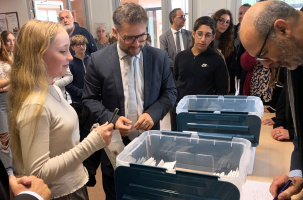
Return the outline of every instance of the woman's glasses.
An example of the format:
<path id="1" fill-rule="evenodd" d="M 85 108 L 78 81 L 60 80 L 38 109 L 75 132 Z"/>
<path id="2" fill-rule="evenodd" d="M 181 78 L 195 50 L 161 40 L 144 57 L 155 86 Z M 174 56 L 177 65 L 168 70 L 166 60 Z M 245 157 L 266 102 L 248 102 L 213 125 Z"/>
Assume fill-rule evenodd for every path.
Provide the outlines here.
<path id="1" fill-rule="evenodd" d="M 221 25 L 224 25 L 226 23 L 228 26 L 230 23 L 230 21 L 228 20 L 222 19 L 224 18 L 219 18 L 218 20 Z"/>

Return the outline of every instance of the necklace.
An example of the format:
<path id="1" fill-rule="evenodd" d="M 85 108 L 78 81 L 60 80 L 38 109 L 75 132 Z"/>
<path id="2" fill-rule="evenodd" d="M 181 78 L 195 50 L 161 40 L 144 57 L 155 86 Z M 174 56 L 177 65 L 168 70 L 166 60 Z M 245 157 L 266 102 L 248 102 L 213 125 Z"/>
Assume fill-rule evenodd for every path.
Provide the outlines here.
<path id="1" fill-rule="evenodd" d="M 52 87 L 49 87 L 49 92 L 51 95 L 52 96 L 59 102 L 61 102 L 61 98 L 59 94 L 54 86 L 50 86 Z M 54 96 L 51 91 L 54 90 L 56 91 L 56 95 Z"/>

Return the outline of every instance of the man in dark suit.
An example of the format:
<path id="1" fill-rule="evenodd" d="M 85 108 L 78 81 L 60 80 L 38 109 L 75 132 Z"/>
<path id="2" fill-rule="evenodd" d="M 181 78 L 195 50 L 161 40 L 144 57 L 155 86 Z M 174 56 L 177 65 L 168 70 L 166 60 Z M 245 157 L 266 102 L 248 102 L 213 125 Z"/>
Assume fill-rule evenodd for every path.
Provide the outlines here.
<path id="1" fill-rule="evenodd" d="M 114 12 L 113 17 L 114 24 L 113 33 L 117 39 L 117 43 L 110 46 L 103 50 L 92 54 L 85 78 L 82 101 L 92 112 L 96 121 L 101 124 L 109 121 L 115 108 L 119 108 L 119 112 L 113 121 L 115 128 L 114 136 L 118 132 L 118 138 L 122 138 L 124 145 L 126 145 L 143 131 L 154 129 L 159 130 L 161 126 L 159 122 L 167 113 L 171 109 L 175 102 L 177 93 L 169 63 L 169 58 L 165 51 L 145 45 L 147 36 L 146 29 L 148 18 L 145 9 L 134 3 L 129 2 L 122 5 Z M 114 170 L 104 150 L 101 151 L 101 168 L 103 180 L 103 187 L 106 194 L 106 199 L 115 199 L 114 176 Z"/>
<path id="2" fill-rule="evenodd" d="M 303 65 L 303 36 L 302 32 L 303 26 L 303 12 L 298 11 L 286 3 L 281 1 L 265 1 L 263 2 L 258 2 L 248 9 L 242 21 L 239 32 L 241 41 L 246 50 L 266 67 L 272 66 L 277 67 L 282 66 L 288 68 L 288 89 L 291 111 L 296 134 L 294 141 L 295 148 L 291 158 L 291 169 L 289 176 L 285 175 L 281 175 L 274 177 L 273 181 L 270 187 L 270 191 L 276 199 L 277 195 L 279 200 L 291 199 L 291 196 L 300 192 L 303 188 L 302 168 L 303 166 L 303 105 L 303 95 L 302 91 L 303 87 Z M 288 188 L 278 196 L 278 193 L 289 180 L 293 181 Z"/>
<path id="3" fill-rule="evenodd" d="M 171 24 L 171 28 L 160 36 L 160 49 L 162 49 L 168 52 L 170 63 L 171 68 L 173 71 L 175 57 L 179 51 L 182 51 L 190 47 L 191 43 L 192 36 L 192 32 L 181 28 L 185 26 L 186 17 L 185 13 L 180 9 L 182 8 L 176 8 L 171 11 L 169 15 L 169 19 Z M 178 36 L 179 38 L 180 43 L 180 48 L 178 48 Z"/>
<path id="4" fill-rule="evenodd" d="M 8 178 L 7 172 L 0 159 L 0 199 L 3 200 L 9 200 L 10 198 L 9 189 L 11 189 L 14 196 L 14 200 L 48 200 L 50 199 L 50 195 L 51 193 L 46 184 L 44 184 L 43 180 L 37 178 L 33 176 L 17 178 L 16 177 L 12 175 Z"/>

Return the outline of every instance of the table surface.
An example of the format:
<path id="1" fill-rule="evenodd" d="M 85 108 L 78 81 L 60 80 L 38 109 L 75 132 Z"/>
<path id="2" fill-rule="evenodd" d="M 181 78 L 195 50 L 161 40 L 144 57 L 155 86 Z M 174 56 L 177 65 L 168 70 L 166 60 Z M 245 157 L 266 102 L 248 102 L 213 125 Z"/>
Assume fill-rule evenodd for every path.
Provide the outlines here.
<path id="1" fill-rule="evenodd" d="M 292 142 L 288 141 L 277 141 L 272 138 L 270 133 L 273 127 L 274 126 L 262 125 L 261 124 L 261 128 L 259 144 L 256 149 L 253 172 L 252 174 L 247 176 L 247 180 L 265 182 L 272 182 L 274 176 L 284 174 L 288 175 L 289 174 L 291 155 L 294 147 Z M 272 113 L 265 113 L 261 120 L 270 118 L 276 115 Z M 303 193 L 299 194 L 291 199 L 303 199 Z"/>

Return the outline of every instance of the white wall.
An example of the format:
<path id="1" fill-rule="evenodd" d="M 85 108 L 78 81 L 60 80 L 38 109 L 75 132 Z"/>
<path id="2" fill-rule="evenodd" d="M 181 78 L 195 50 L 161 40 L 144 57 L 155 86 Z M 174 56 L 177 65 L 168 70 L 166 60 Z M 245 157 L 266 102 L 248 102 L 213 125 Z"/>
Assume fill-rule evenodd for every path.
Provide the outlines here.
<path id="1" fill-rule="evenodd" d="M 90 29 L 93 36 L 96 37 L 96 28 L 99 26 L 97 25 L 103 24 L 105 25 L 108 33 L 112 33 L 111 32 L 113 26 L 112 17 L 112 1 L 104 0 L 87 0 L 88 8 L 91 12 L 88 12 L 89 16 L 89 22 L 90 20 L 89 29 Z"/>
<path id="2" fill-rule="evenodd" d="M 28 6 L 26 2 L 28 2 L 25 0 L 0 0 L 0 13 L 13 12 L 17 12 L 18 14 L 19 24 L 20 28 L 29 20 L 28 11 Z"/>
<path id="3" fill-rule="evenodd" d="M 193 0 L 193 8 L 195 9 L 193 17 L 193 24 L 195 20 L 196 19 L 202 16 L 208 15 L 215 12 L 220 9 L 223 8 L 230 10 L 233 16 L 233 20 L 234 24 L 237 24 L 238 22 L 238 18 L 237 20 L 238 14 L 238 8 L 242 5 L 242 1 L 240 0 L 197 0 Z"/>

